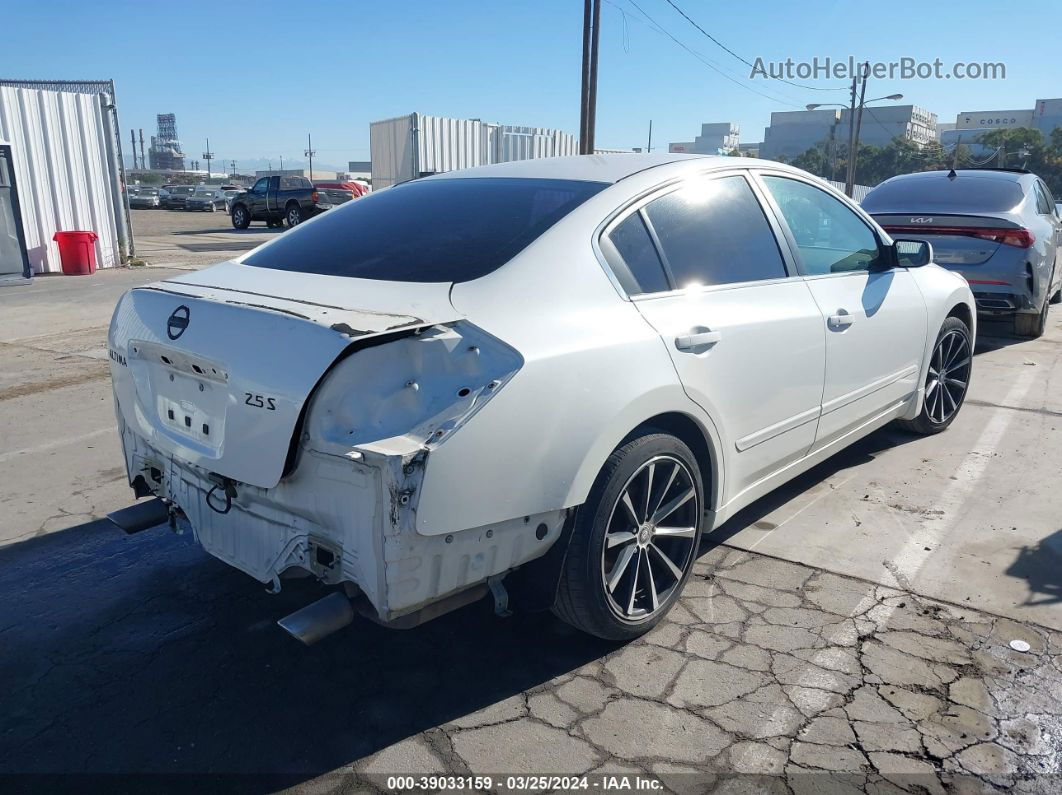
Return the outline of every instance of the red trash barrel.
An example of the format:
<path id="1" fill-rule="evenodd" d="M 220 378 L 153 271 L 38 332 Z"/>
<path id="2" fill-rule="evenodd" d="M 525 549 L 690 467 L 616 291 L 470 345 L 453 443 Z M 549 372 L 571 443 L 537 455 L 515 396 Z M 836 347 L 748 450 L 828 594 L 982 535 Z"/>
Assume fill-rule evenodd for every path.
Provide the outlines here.
<path id="1" fill-rule="evenodd" d="M 54 234 L 53 239 L 58 244 L 62 268 L 62 272 L 66 275 L 90 275 L 96 272 L 97 266 L 95 243 L 98 239 L 98 235 L 92 231 L 61 231 Z"/>

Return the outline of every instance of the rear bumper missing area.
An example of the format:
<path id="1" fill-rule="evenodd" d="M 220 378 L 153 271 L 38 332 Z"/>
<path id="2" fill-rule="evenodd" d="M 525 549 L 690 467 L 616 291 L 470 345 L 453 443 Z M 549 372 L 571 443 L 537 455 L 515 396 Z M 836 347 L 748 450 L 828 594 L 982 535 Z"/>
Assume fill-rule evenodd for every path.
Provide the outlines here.
<path id="1" fill-rule="evenodd" d="M 278 590 L 284 573 L 310 572 L 325 584 L 357 586 L 382 622 L 393 622 L 476 586 L 544 554 L 549 546 L 542 538 L 556 539 L 568 511 L 559 510 L 441 535 L 423 535 L 416 532 L 416 505 L 423 477 L 430 477 L 429 455 L 424 449 L 413 454 L 389 454 L 367 450 L 342 456 L 303 448 L 296 470 L 270 490 L 245 484 L 230 484 L 235 495 L 228 499 L 216 476 L 173 456 L 164 455 L 120 423 L 130 482 L 141 478 L 154 493 L 180 508 L 179 528 L 189 528 L 207 552 Z"/>

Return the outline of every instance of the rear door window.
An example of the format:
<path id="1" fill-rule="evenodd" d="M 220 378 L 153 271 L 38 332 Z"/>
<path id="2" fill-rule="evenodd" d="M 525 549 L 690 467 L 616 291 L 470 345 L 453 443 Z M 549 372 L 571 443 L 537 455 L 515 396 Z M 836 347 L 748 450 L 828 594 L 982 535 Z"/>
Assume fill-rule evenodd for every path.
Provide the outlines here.
<path id="1" fill-rule="evenodd" d="M 788 276 L 776 238 L 758 200 L 744 176 L 690 179 L 678 189 L 646 205 L 644 211 L 655 232 L 676 289 L 783 278 Z"/>
<path id="2" fill-rule="evenodd" d="M 671 288 L 656 248 L 648 232 L 640 212 L 634 212 L 610 230 L 600 241 L 602 250 L 612 270 L 628 295 L 634 295 L 669 291 Z"/>
<path id="3" fill-rule="evenodd" d="M 1038 214 L 1049 215 L 1053 215 L 1053 207 L 1045 187 L 1037 181 L 1034 185 L 1037 208 Z"/>

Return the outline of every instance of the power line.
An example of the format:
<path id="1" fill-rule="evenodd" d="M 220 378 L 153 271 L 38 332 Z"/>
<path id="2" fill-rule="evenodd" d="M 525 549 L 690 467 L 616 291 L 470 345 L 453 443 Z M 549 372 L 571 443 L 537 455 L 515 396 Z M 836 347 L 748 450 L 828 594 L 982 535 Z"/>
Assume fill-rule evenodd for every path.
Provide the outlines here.
<path id="1" fill-rule="evenodd" d="M 798 107 L 800 106 L 761 92 L 730 76 L 700 53 L 692 49 L 660 25 L 651 17 L 633 0 L 628 0 L 652 25 L 657 32 L 665 36 L 699 60 L 706 66 L 714 71 L 724 78 L 744 89 L 774 102 L 790 107 Z M 611 5 L 616 6 L 609 0 L 605 0 Z"/>
<path id="2" fill-rule="evenodd" d="M 725 78 L 761 96 L 791 107 L 802 107 L 795 98 L 779 93 L 773 96 L 750 88 L 745 81 L 744 77 L 685 44 L 664 28 L 644 11 L 634 0 L 627 0 L 644 18 L 631 17 L 636 21 L 648 27 L 657 33 L 670 39 L 711 69 L 719 73 Z M 604 0 L 622 13 L 624 9 L 611 0 Z"/>
<path id="3" fill-rule="evenodd" d="M 695 28 L 710 40 L 722 49 L 743 63 L 753 68 L 756 65 L 739 55 L 709 33 L 688 15 L 672 0 L 665 0 L 669 5 L 689 22 Z M 839 87 L 818 87 L 801 84 L 768 75 L 768 79 L 773 79 L 792 86 L 807 90 L 830 91 L 847 90 Z"/>

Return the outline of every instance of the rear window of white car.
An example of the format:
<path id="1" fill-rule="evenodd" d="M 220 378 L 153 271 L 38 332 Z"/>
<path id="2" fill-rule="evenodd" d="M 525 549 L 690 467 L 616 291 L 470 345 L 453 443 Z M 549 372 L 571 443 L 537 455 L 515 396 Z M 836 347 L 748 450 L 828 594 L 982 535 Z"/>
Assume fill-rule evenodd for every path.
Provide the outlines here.
<path id="1" fill-rule="evenodd" d="M 368 279 L 415 282 L 464 282 L 484 276 L 502 266 L 569 212 L 608 186 L 605 182 L 496 178 L 459 178 L 415 181 L 380 191 L 327 212 L 310 224 L 297 226 L 242 261 L 248 265 L 290 271 Z"/>

